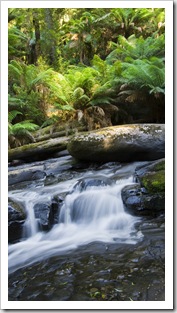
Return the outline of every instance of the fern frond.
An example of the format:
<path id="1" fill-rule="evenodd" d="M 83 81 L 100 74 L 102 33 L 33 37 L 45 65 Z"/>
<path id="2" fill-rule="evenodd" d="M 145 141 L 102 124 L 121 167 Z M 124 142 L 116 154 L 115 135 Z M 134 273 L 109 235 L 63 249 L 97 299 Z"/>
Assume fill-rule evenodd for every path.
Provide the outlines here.
<path id="1" fill-rule="evenodd" d="M 58 109 L 64 111 L 71 111 L 75 109 L 70 105 L 69 104 L 67 105 L 63 105 L 59 103 L 56 103 L 55 101 L 54 106 Z"/>
<path id="2" fill-rule="evenodd" d="M 84 91 L 83 88 L 79 87 L 75 89 L 73 93 L 73 97 L 76 99 L 79 98 L 84 95 Z"/>
<path id="3" fill-rule="evenodd" d="M 22 113 L 16 110 L 12 110 L 14 111 L 10 111 L 8 114 L 8 119 L 10 123 L 11 123 L 14 118 L 18 115 L 22 115 Z"/>

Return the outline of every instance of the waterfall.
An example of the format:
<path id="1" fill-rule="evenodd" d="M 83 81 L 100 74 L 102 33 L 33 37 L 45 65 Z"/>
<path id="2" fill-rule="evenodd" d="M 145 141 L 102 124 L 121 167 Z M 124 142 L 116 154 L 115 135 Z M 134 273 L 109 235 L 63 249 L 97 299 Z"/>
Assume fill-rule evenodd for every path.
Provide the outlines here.
<path id="1" fill-rule="evenodd" d="M 97 174 L 102 175 L 103 179 L 96 179 L 94 172 L 77 175 L 82 182 L 77 189 L 72 187 L 78 183 L 78 178 L 66 182 L 61 182 L 51 187 L 46 186 L 26 192 L 23 191 L 13 192 L 13 196 L 21 200 L 25 198 L 25 203 L 27 214 L 27 219 L 25 226 L 28 235 L 27 239 L 11 245 L 9 245 L 9 272 L 13 272 L 17 269 L 52 256 L 70 252 L 80 246 L 86 245 L 92 242 L 121 243 L 136 244 L 142 237 L 142 233 L 136 230 L 136 224 L 141 218 L 132 216 L 124 211 L 121 195 L 121 191 L 124 186 L 134 183 L 132 174 L 120 179 L 113 180 L 111 184 L 106 182 L 106 178 L 111 178 L 112 172 L 107 170 L 100 170 Z M 47 232 L 41 232 L 37 226 L 38 222 L 35 218 L 33 208 L 35 203 L 39 201 L 44 201 L 49 197 L 49 193 L 57 194 L 57 190 L 68 191 L 59 214 L 59 222 L 53 226 L 51 230 Z M 84 185 L 84 189 L 79 187 Z"/>
<path id="2" fill-rule="evenodd" d="M 27 217 L 24 226 L 24 237 L 28 237 L 26 238 L 36 235 L 38 231 L 38 222 L 36 218 L 35 219 L 34 208 L 34 204 L 32 200 L 28 200 L 26 201 L 25 202 L 25 209 L 26 207 Z"/>

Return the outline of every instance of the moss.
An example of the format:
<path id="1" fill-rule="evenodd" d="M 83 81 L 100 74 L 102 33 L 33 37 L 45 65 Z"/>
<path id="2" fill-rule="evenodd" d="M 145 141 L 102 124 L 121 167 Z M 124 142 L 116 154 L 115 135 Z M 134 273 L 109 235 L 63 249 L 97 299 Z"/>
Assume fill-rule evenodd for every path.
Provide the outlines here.
<path id="1" fill-rule="evenodd" d="M 9 199 L 8 205 L 9 205 L 22 215 L 22 216 L 25 220 L 26 216 L 23 206 L 22 205 L 22 204 L 12 201 L 14 200 Z"/>
<path id="2" fill-rule="evenodd" d="M 147 190 L 150 193 L 164 192 L 165 190 L 165 172 L 163 169 L 156 172 L 148 173 L 143 177 L 141 179 L 142 184 Z"/>
<path id="3" fill-rule="evenodd" d="M 154 171 L 158 171 L 165 170 L 165 160 L 163 160 L 161 161 L 156 164 L 155 164 L 153 169 Z"/>

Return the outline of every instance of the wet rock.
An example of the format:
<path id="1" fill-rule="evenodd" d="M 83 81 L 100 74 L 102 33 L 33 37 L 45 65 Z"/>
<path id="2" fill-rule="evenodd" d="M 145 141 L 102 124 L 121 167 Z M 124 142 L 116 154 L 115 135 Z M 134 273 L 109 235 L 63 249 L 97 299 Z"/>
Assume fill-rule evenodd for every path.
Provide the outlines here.
<path id="1" fill-rule="evenodd" d="M 9 186 L 12 185 L 22 182 L 37 180 L 41 180 L 45 179 L 46 175 L 46 173 L 41 169 L 44 167 L 40 166 L 39 167 L 34 169 L 34 167 L 30 168 L 30 167 L 26 169 L 22 169 L 11 171 L 9 172 L 8 179 Z"/>
<path id="2" fill-rule="evenodd" d="M 165 159 L 161 159 L 154 162 L 149 165 L 139 169 L 136 169 L 136 177 L 137 179 L 140 183 L 148 192 L 153 194 L 159 192 L 164 192 L 165 190 Z"/>
<path id="3" fill-rule="evenodd" d="M 111 178 L 110 180 L 109 178 L 102 176 L 98 176 L 100 177 L 90 178 L 85 178 L 80 180 L 74 185 L 73 190 L 72 192 L 76 190 L 80 191 L 81 192 L 91 187 L 96 186 L 107 186 L 112 184 Z"/>
<path id="4" fill-rule="evenodd" d="M 124 204 L 125 210 L 131 214 L 139 216 L 149 216 L 147 215 L 154 216 L 154 217 L 164 213 L 165 205 L 165 197 L 164 193 L 152 194 L 148 194 L 147 192 L 143 192 L 143 189 L 138 185 L 134 186 L 130 185 L 123 188 L 121 193 L 123 202 Z"/>
<path id="5" fill-rule="evenodd" d="M 52 200 L 51 208 L 52 216 L 53 217 L 52 220 L 52 224 L 57 224 L 59 221 L 59 217 L 61 208 L 66 195 L 65 194 L 61 195 L 63 194 L 55 196 L 54 197 Z"/>
<path id="6" fill-rule="evenodd" d="M 53 225 L 58 223 L 59 221 L 59 215 L 61 207 L 63 203 L 65 197 L 61 195 L 57 195 L 47 203 L 36 203 L 34 206 L 34 208 L 35 218 L 39 219 L 39 226 L 41 229 L 42 230 L 47 231 L 51 229 Z"/>
<path id="7" fill-rule="evenodd" d="M 18 204 L 14 202 L 10 201 L 8 207 L 8 242 L 10 243 L 14 243 L 21 239 L 23 231 L 23 226 L 26 217 L 22 207 Z"/>
<path id="8" fill-rule="evenodd" d="M 86 161 L 88 160 L 96 162 L 105 162 L 114 161 L 125 162 L 151 160 L 155 160 L 164 157 L 165 153 L 165 128 L 164 124 L 130 124 L 128 125 L 107 127 L 99 130 L 82 133 L 71 138 L 68 144 L 67 148 L 70 154 L 77 159 Z"/>
<path id="9" fill-rule="evenodd" d="M 51 203 L 36 203 L 34 206 L 35 218 L 39 219 L 39 224 L 41 229 L 45 231 L 51 229 L 53 222 L 53 213 L 51 209 Z"/>
<path id="10" fill-rule="evenodd" d="M 165 159 L 161 159 L 156 161 L 142 167 L 136 169 L 135 174 L 136 172 L 136 178 L 139 183 L 134 185 L 127 186 L 123 188 L 121 193 L 123 202 L 126 210 L 134 215 L 142 215 L 158 216 L 164 214 L 165 208 L 165 169 L 164 171 L 165 163 Z"/>

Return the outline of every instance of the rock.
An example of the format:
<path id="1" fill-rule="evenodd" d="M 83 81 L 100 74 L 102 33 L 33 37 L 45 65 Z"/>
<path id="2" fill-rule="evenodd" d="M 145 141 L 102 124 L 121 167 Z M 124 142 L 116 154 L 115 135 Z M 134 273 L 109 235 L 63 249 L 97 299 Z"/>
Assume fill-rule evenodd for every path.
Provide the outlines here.
<path id="1" fill-rule="evenodd" d="M 35 218 L 39 219 L 39 224 L 41 229 L 45 231 L 51 229 L 53 222 L 53 216 L 51 208 L 51 203 L 36 203 L 34 206 L 34 208 Z"/>
<path id="2" fill-rule="evenodd" d="M 41 229 L 42 230 L 47 231 L 51 229 L 53 225 L 58 223 L 59 221 L 59 215 L 61 207 L 63 203 L 65 194 L 63 193 L 64 194 L 57 195 L 53 197 L 53 199 L 47 203 L 36 203 L 34 206 L 34 208 L 35 218 L 39 219 L 39 226 Z"/>
<path id="3" fill-rule="evenodd" d="M 67 157 L 65 158 L 64 158 L 62 163 L 60 158 L 44 161 L 39 161 L 41 162 L 27 164 L 24 166 L 17 168 L 11 168 L 9 171 L 8 176 L 8 180 L 9 186 L 15 185 L 20 183 L 23 182 L 32 182 L 36 181 L 40 182 L 44 182 L 45 185 L 48 185 L 52 183 L 57 182 L 59 174 L 60 176 L 62 172 L 63 172 L 68 170 L 72 168 L 72 166 L 69 161 L 68 162 Z M 69 159 L 72 157 L 68 156 Z"/>
<path id="4" fill-rule="evenodd" d="M 14 243 L 21 239 L 23 232 L 23 225 L 25 221 L 26 216 L 21 206 L 18 204 L 11 201 L 10 200 L 8 207 L 8 242 L 10 243 Z"/>
<path id="5" fill-rule="evenodd" d="M 143 187 L 145 187 L 148 192 L 151 193 L 164 192 L 165 190 L 165 159 L 161 159 L 156 161 L 151 164 L 139 169 L 136 169 L 136 177 L 137 179 Z"/>
<path id="6" fill-rule="evenodd" d="M 121 193 L 123 202 L 126 210 L 134 215 L 149 215 L 155 217 L 161 214 L 164 214 L 165 210 L 165 159 L 161 159 L 154 162 L 150 162 L 149 164 L 136 169 L 135 172 L 137 183 L 139 184 L 127 186 L 123 188 Z"/>
<path id="7" fill-rule="evenodd" d="M 26 169 L 20 169 L 14 170 L 9 172 L 8 176 L 8 180 L 9 186 L 12 185 L 22 182 L 38 180 L 44 180 L 46 176 L 46 174 L 43 170 L 43 167 L 41 166 L 35 169 L 32 167 L 30 167 Z"/>
<path id="8" fill-rule="evenodd" d="M 81 192 L 89 188 L 89 187 L 98 186 L 107 186 L 112 184 L 112 182 L 109 178 L 102 176 L 98 176 L 100 177 L 89 178 L 85 178 L 80 180 L 74 185 L 73 190 L 73 191 L 77 190 Z"/>
<path id="9" fill-rule="evenodd" d="M 164 213 L 165 205 L 165 197 L 164 193 L 154 194 L 149 194 L 142 189 L 139 185 L 130 185 L 123 188 L 121 192 L 122 199 L 124 204 L 125 210 L 126 211 L 131 214 L 137 216 L 151 216 L 155 217 L 160 215 Z"/>
<path id="10" fill-rule="evenodd" d="M 116 161 L 123 162 L 156 160 L 164 157 L 165 153 L 165 128 L 164 124 L 130 124 L 128 125 L 107 127 L 102 129 L 85 133 L 80 134 L 72 137 L 69 142 L 67 148 L 70 154 L 77 159 L 86 161 L 103 162 Z"/>

